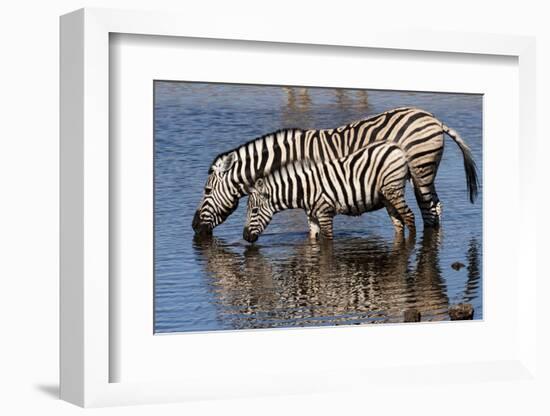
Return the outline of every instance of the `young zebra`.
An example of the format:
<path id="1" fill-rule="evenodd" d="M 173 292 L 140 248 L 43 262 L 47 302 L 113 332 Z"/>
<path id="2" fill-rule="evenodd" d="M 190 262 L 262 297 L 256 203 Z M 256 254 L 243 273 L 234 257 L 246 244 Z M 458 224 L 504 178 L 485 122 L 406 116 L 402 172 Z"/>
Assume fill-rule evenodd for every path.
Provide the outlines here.
<path id="1" fill-rule="evenodd" d="M 275 213 L 288 209 L 300 208 L 305 211 L 311 226 L 310 236 L 315 239 L 319 234 L 326 239 L 333 239 L 333 219 L 336 214 L 356 215 L 386 207 L 397 233 L 402 233 L 405 224 L 411 233 L 415 233 L 415 225 L 414 214 L 407 205 L 405 199 L 405 183 L 411 174 L 405 152 L 396 144 L 381 141 L 372 144 L 349 155 L 339 159 L 315 163 L 307 160 L 291 162 L 263 178 L 258 179 L 249 191 L 249 196 L 246 223 L 243 232 L 243 238 L 250 242 L 255 242 L 269 223 Z"/>
<path id="2" fill-rule="evenodd" d="M 435 176 L 442 156 L 444 144 L 443 133 L 448 134 L 458 145 L 463 152 L 468 187 L 472 203 L 477 193 L 477 177 L 474 163 L 469 149 L 459 136 L 431 114 L 423 110 L 415 108 L 399 108 L 334 129 L 314 130 L 286 129 L 265 135 L 228 152 L 218 155 L 212 163 L 204 189 L 203 197 L 193 219 L 192 226 L 197 234 L 210 234 L 215 227 L 224 222 L 237 207 L 240 198 L 246 194 L 245 189 L 253 184 L 256 178 L 267 175 L 288 163 L 297 160 L 308 159 L 316 161 L 338 159 L 354 152 L 377 140 L 398 143 L 408 156 L 410 168 L 421 181 L 414 184 L 415 195 L 421 211 L 425 226 L 438 226 L 441 208 L 434 184 Z"/>

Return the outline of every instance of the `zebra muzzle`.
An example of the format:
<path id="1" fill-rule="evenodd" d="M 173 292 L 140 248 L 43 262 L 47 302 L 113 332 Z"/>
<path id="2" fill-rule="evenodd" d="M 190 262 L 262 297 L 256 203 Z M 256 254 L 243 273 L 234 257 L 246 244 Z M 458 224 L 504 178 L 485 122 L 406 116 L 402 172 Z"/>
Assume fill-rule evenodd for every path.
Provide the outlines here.
<path id="1" fill-rule="evenodd" d="M 255 242 L 258 238 L 258 234 L 254 233 L 250 233 L 248 228 L 244 228 L 243 233 L 243 239 L 251 243 Z"/>
<path id="2" fill-rule="evenodd" d="M 200 235 L 209 235 L 213 232 L 212 231 L 211 227 L 207 224 L 203 223 L 201 220 L 199 211 L 196 211 L 192 223 L 192 227 L 195 232 L 195 234 Z"/>

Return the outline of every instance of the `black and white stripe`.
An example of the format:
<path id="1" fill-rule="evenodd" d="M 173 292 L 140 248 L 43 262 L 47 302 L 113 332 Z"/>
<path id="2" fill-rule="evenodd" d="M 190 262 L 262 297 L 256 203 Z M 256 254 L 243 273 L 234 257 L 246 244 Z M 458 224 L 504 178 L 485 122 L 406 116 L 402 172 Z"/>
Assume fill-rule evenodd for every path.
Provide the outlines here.
<path id="1" fill-rule="evenodd" d="M 405 184 L 410 175 L 406 155 L 397 144 L 380 141 L 372 144 L 340 159 L 318 162 L 313 162 L 306 160 L 292 162 L 257 180 L 252 188 L 248 189 L 249 195 L 246 223 L 243 232 L 243 238 L 251 242 L 255 241 L 268 225 L 275 213 L 288 209 L 304 209 L 311 226 L 311 236 L 316 238 L 319 233 L 326 239 L 333 239 L 333 217 L 338 214 L 356 215 L 386 207 L 397 231 L 402 232 L 405 224 L 413 234 L 415 230 L 414 215 L 405 202 Z"/>
<path id="2" fill-rule="evenodd" d="M 339 159 L 377 141 L 395 142 L 405 151 L 412 170 L 420 181 L 414 183 L 415 193 L 425 225 L 434 226 L 439 223 L 440 203 L 434 185 L 434 181 L 443 151 L 443 136 L 446 132 L 457 142 L 468 162 L 467 175 L 471 201 L 477 193 L 477 177 L 469 149 L 459 137 L 431 114 L 421 109 L 407 107 L 395 109 L 375 116 L 333 129 L 311 130 L 290 129 L 282 130 L 262 136 L 228 152 L 218 155 L 211 166 L 203 197 L 193 220 L 193 227 L 196 232 L 211 232 L 214 227 L 220 224 L 236 209 L 239 199 L 246 194 L 245 189 L 254 183 L 256 178 L 267 175 L 283 165 L 296 160 L 309 159 L 315 161 Z"/>

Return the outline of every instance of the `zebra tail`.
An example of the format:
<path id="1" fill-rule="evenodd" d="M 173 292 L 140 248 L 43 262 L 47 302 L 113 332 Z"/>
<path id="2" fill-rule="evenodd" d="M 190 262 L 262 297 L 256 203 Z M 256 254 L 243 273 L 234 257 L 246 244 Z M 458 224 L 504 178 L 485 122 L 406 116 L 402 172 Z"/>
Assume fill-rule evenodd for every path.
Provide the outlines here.
<path id="1" fill-rule="evenodd" d="M 478 187 L 479 183 L 477 173 L 477 168 L 470 149 L 456 131 L 448 127 L 444 124 L 442 124 L 443 131 L 458 145 L 462 152 L 464 160 L 464 165 L 467 184 L 469 192 L 469 198 L 471 203 L 474 203 L 478 193 Z"/>

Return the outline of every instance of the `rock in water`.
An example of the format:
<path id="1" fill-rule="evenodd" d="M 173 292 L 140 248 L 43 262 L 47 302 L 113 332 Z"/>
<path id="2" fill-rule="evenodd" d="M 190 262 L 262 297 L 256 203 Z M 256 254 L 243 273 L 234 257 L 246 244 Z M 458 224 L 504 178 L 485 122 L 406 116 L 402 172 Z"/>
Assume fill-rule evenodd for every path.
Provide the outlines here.
<path id="1" fill-rule="evenodd" d="M 449 313 L 451 320 L 473 320 L 474 313 L 474 309 L 472 305 L 468 303 L 459 303 L 461 304 L 454 305 L 449 308 Z"/>
<path id="2" fill-rule="evenodd" d="M 466 266 L 462 263 L 457 261 L 457 262 L 452 263 L 451 266 L 453 269 L 458 271 L 459 270 L 464 267 Z"/>
<path id="3" fill-rule="evenodd" d="M 421 318 L 421 314 L 420 313 L 417 309 L 412 308 L 404 311 L 404 322 L 420 322 Z"/>

